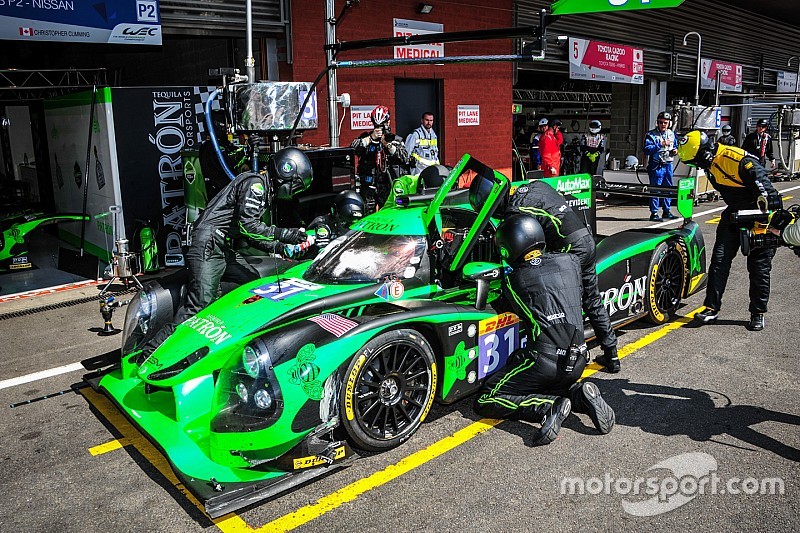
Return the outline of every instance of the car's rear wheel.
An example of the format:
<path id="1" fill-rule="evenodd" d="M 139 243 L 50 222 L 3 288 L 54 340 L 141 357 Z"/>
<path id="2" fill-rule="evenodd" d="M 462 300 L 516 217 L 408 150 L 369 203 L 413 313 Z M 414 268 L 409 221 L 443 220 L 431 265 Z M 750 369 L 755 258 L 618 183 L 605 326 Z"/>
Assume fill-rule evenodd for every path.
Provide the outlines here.
<path id="1" fill-rule="evenodd" d="M 648 281 L 648 295 L 647 302 L 648 319 L 655 324 L 666 323 L 678 308 L 684 291 L 686 279 L 686 257 L 683 249 L 677 241 L 663 242 L 657 247 L 653 254 L 650 267 Z"/>
<path id="2" fill-rule="evenodd" d="M 414 434 L 427 415 L 433 402 L 437 376 L 435 359 L 431 347 L 424 337 L 414 330 L 402 329 L 384 333 L 369 341 L 352 360 L 347 371 L 342 396 L 342 423 L 353 444 L 362 449 L 370 451 L 379 451 L 396 447 Z"/>

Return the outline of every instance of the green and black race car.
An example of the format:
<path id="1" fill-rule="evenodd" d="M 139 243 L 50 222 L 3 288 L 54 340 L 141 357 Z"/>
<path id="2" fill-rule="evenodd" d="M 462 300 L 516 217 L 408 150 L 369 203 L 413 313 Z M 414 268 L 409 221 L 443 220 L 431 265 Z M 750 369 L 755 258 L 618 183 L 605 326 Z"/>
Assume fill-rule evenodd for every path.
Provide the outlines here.
<path id="1" fill-rule="evenodd" d="M 519 317 L 505 310 L 499 286 L 506 270 L 493 246 L 495 207 L 517 184 L 466 154 L 434 196 L 398 196 L 394 205 L 362 219 L 311 262 L 304 262 L 235 289 L 183 323 L 150 357 L 142 357 L 141 346 L 171 317 L 178 299 L 175 290 L 153 281 L 130 302 L 125 321 L 122 360 L 92 383 L 110 397 L 131 421 L 163 451 L 181 480 L 203 503 L 212 518 L 270 497 L 349 462 L 356 449 L 381 451 L 402 444 L 418 430 L 434 402 L 451 403 L 477 391 L 485 377 L 502 368 L 509 354 L 523 344 L 526 333 Z M 703 236 L 691 218 L 693 183 L 689 178 L 678 185 L 679 209 L 687 219 L 678 230 L 626 230 L 598 242 L 598 271 L 605 304 L 616 326 L 645 316 L 664 323 L 683 298 L 702 288 L 706 279 Z M 552 179 L 551 184 L 567 195 L 575 209 L 589 217 L 593 212 L 594 188 L 588 174 Z M 469 206 L 468 191 L 454 188 L 465 172 L 485 176 L 494 183 L 490 198 L 477 213 Z"/>

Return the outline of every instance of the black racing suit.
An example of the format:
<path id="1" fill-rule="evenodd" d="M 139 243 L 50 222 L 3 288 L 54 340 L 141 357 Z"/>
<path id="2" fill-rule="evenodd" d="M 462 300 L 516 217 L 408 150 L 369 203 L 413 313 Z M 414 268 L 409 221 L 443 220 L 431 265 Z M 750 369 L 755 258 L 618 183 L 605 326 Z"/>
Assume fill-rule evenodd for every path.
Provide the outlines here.
<path id="1" fill-rule="evenodd" d="M 387 142 L 386 146 L 379 140 L 375 140 L 370 137 L 372 130 L 363 133 L 352 142 L 351 146 L 358 157 L 357 173 L 360 178 L 362 186 L 361 194 L 364 199 L 368 213 L 374 211 L 376 204 L 383 207 L 388 197 L 392 181 L 407 173 L 408 154 L 402 138 L 388 131 L 384 132 L 383 139 Z"/>
<path id="2" fill-rule="evenodd" d="M 243 243 L 261 250 L 271 252 L 281 247 L 277 241 L 293 245 L 306 237 L 301 232 L 279 228 L 262 222 L 268 203 L 266 177 L 253 173 L 242 173 L 212 199 L 195 224 L 192 233 L 192 243 L 186 257 L 192 277 L 188 287 L 185 304 L 175 321 L 180 322 L 200 311 L 218 296 L 222 276 L 240 285 L 258 278 L 258 272 L 244 260 L 232 243 Z"/>
<path id="3" fill-rule="evenodd" d="M 709 180 L 720 194 L 727 206 L 721 215 L 721 219 L 716 231 L 716 239 L 709 268 L 709 278 L 704 305 L 717 311 L 721 309 L 722 297 L 725 290 L 732 262 L 739 250 L 741 226 L 733 226 L 731 219 L 732 213 L 739 210 L 750 210 L 758 208 L 757 201 L 760 196 L 766 198 L 771 205 L 776 205 L 779 197 L 778 193 L 771 183 L 763 166 L 753 157 L 740 148 L 722 145 L 718 145 L 716 154 L 707 173 Z M 775 248 L 754 248 L 746 259 L 750 282 L 749 296 L 750 300 L 749 309 L 751 313 L 766 313 L 770 289 L 770 276 L 772 259 L 775 253 Z"/>
<path id="4" fill-rule="evenodd" d="M 720 144 L 731 146 L 736 146 L 737 144 L 736 138 L 733 134 L 729 134 L 727 135 L 722 136 L 716 141 Z"/>
<path id="5" fill-rule="evenodd" d="M 486 380 L 475 402 L 475 411 L 485 417 L 518 419 L 531 422 L 540 422 L 552 404 L 560 397 L 574 396 L 579 388 L 575 386 L 588 361 L 583 331 L 581 269 L 580 262 L 573 254 L 545 253 L 515 268 L 503 282 L 504 295 L 514 310 L 527 325 L 529 338 L 527 346 L 512 352 L 504 368 L 492 375 Z M 573 397 L 572 405 L 579 406 L 580 402 Z"/>
<path id="6" fill-rule="evenodd" d="M 766 166 L 767 160 L 774 163 L 775 159 L 773 152 L 772 141 L 772 136 L 765 131 L 761 136 L 756 130 L 746 136 L 742 144 L 742 149 L 749 153 L 759 161 L 762 166 Z"/>
<path id="7" fill-rule="evenodd" d="M 616 347 L 617 339 L 611 325 L 609 316 L 602 302 L 599 290 L 596 269 L 596 246 L 592 234 L 574 211 L 568 206 L 564 197 L 544 181 L 533 181 L 529 185 L 518 188 L 514 195 L 510 198 L 507 213 L 521 212 L 536 217 L 544 230 L 548 250 L 568 252 L 577 256 L 581 263 L 583 292 L 583 308 L 604 352 Z"/>

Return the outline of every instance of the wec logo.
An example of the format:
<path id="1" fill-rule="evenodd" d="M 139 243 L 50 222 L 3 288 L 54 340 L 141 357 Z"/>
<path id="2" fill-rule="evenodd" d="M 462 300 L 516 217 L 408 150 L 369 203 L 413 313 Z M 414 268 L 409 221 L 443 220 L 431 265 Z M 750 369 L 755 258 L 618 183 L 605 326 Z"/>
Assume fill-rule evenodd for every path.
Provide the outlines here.
<path id="1" fill-rule="evenodd" d="M 158 34 L 158 27 L 142 27 L 138 29 L 129 27 L 122 28 L 122 35 L 135 36 L 154 36 Z"/>

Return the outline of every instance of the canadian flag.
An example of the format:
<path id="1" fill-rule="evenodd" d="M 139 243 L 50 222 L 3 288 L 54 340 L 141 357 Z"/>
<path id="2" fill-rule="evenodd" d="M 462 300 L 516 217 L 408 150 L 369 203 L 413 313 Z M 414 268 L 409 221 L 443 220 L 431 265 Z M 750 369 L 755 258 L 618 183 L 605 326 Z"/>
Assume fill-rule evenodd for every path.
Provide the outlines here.
<path id="1" fill-rule="evenodd" d="M 29 27 L 27 28 L 19 27 L 19 32 L 20 36 L 26 36 L 30 37 L 34 36 L 34 29 Z"/>

